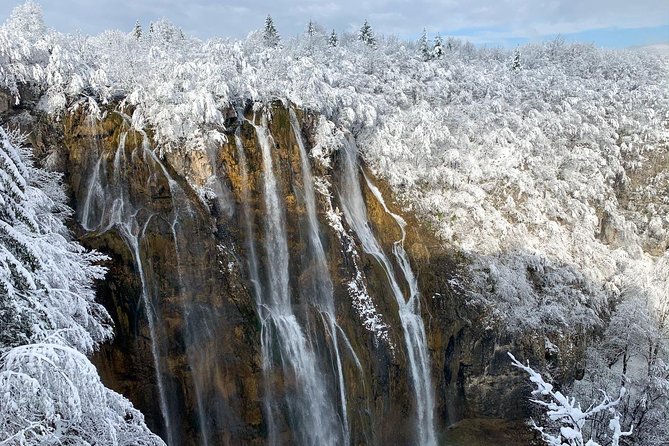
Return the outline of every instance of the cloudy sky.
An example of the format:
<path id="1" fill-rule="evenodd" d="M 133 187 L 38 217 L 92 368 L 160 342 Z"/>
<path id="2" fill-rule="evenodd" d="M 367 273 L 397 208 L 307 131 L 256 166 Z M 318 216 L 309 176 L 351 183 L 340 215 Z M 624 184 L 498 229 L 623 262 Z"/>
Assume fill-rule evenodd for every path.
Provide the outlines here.
<path id="1" fill-rule="evenodd" d="M 80 31 L 91 34 L 107 29 L 131 30 L 137 19 L 146 27 L 151 20 L 166 18 L 190 33 L 202 38 L 216 36 L 243 37 L 250 31 L 261 27 L 267 14 L 271 14 L 281 35 L 290 36 L 300 33 L 310 19 L 340 32 L 356 30 L 366 18 L 377 32 L 396 34 L 403 38 L 416 38 L 424 27 L 432 34 L 463 36 L 475 43 L 510 46 L 529 41 L 542 40 L 560 34 L 569 40 L 592 42 L 602 46 L 615 47 L 669 43 L 669 0 L 381 0 L 269 0 L 40 0 L 47 25 L 62 31 Z M 14 7 L 24 0 L 1 0 L 0 20 L 4 21 Z"/>

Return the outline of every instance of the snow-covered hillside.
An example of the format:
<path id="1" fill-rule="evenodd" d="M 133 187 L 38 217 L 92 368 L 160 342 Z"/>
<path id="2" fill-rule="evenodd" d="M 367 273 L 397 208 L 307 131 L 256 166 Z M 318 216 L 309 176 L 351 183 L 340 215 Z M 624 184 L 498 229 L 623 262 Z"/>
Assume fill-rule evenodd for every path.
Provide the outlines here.
<path id="1" fill-rule="evenodd" d="M 665 255 L 668 232 L 667 174 L 660 168 L 667 159 L 669 93 L 668 58 L 637 51 L 612 51 L 558 41 L 522 47 L 513 52 L 479 48 L 450 38 L 433 51 L 389 37 L 365 43 L 353 35 L 342 35 L 336 44 L 315 26 L 298 38 L 269 44 L 262 32 L 253 32 L 243 41 L 193 39 L 166 21 L 154 22 L 149 30 L 127 33 L 110 31 L 94 37 L 61 34 L 44 27 L 38 7 L 29 2 L 16 10 L 0 31 L 0 82 L 20 101 L 18 84 L 28 84 L 42 94 L 39 107 L 58 115 L 85 106 L 94 114 L 111 101 L 120 100 L 136 127 L 151 127 L 162 150 L 199 150 L 224 138 L 225 108 L 249 101 L 286 100 L 320 113 L 355 136 L 371 169 L 389 181 L 408 207 L 427 217 L 442 238 L 475 257 L 475 269 L 488 272 L 481 287 L 501 298 L 500 315 L 533 327 L 545 322 L 574 327 L 595 323 L 598 316 L 577 304 L 588 299 L 599 309 L 606 307 L 603 292 L 617 292 L 640 277 L 662 282 L 653 272 L 656 259 Z M 544 273 L 540 294 L 530 275 Z M 572 309 L 570 318 L 560 310 L 565 306 Z"/>

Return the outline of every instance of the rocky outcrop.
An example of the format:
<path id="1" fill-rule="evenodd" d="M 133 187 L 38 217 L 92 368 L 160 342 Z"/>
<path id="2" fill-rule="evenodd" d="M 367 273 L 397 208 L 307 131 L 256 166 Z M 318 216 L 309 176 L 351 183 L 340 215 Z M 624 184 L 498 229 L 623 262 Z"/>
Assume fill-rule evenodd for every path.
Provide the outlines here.
<path id="1" fill-rule="evenodd" d="M 153 154 L 151 136 L 130 129 L 124 116 L 110 109 L 99 122 L 78 111 L 57 121 L 33 115 L 32 142 L 40 156 L 49 153 L 52 162 L 66 174 L 79 224 L 76 228 L 83 243 L 110 255 L 108 279 L 98 285 L 99 297 L 116 322 L 116 339 L 93 356 L 105 384 L 127 396 L 146 416 L 148 425 L 174 444 L 264 444 L 270 428 L 265 407 L 268 383 L 277 402 L 296 391 L 297 380 L 276 370 L 264 374 L 261 347 L 261 323 L 249 267 L 249 256 L 257 254 L 261 280 L 266 280 L 264 242 L 266 234 L 262 157 L 251 111 L 230 121 L 228 142 L 210 152 L 168 153 L 163 161 Z M 522 419 L 528 415 L 525 380 L 511 369 L 505 352 L 512 350 L 539 363 L 550 364 L 556 378 L 565 382 L 576 377 L 582 348 L 565 339 L 560 358 L 548 351 L 543 336 L 513 336 L 488 323 L 485 310 L 467 302 L 465 259 L 435 238 L 431 230 L 391 201 L 392 193 L 381 180 L 373 179 L 393 211 L 408 221 L 405 245 L 418 280 L 435 392 L 435 425 L 439 436 L 446 435 L 446 427 L 464 418 Z M 415 404 L 397 305 L 391 296 L 386 273 L 372 257 L 360 252 L 357 264 L 326 216 L 326 209 L 341 207 L 336 189 L 341 173 L 341 153 L 334 152 L 331 170 L 310 160 L 313 174 L 332 184 L 331 197 L 317 193 L 320 235 L 332 280 L 336 322 L 347 345 L 339 345 L 351 444 L 413 444 Z M 273 104 L 268 129 L 274 140 L 272 156 L 285 214 L 290 266 L 289 283 L 296 313 L 326 370 L 335 369 L 330 337 L 306 290 L 319 272 L 306 252 L 306 211 L 300 154 L 287 109 L 282 104 Z M 369 222 L 385 252 L 390 253 L 401 235 L 398 225 L 369 190 L 363 187 Z M 359 271 L 364 276 L 365 284 L 388 330 L 385 339 L 368 329 L 352 302 L 350 281 Z M 279 442 L 297 442 L 289 417 L 274 420 Z M 314 115 L 297 112 L 306 146 L 313 146 Z M 257 253 L 251 254 L 243 206 L 248 206 Z M 114 207 L 116 197 L 129 204 L 122 212 Z M 337 383 L 328 381 L 328 391 L 338 393 Z M 235 131 L 243 147 L 244 160 L 235 141 Z"/>
<path id="2" fill-rule="evenodd" d="M 83 242 L 112 256 L 108 278 L 99 285 L 99 295 L 116 323 L 116 339 L 93 357 L 106 384 L 131 398 L 146 414 L 148 424 L 167 439 L 168 429 L 161 414 L 151 339 L 155 336 L 170 421 L 169 429 L 173 442 L 187 444 L 200 436 L 203 423 L 216 432 L 216 438 L 231 444 L 250 444 L 262 435 L 262 420 L 259 396 L 260 374 L 257 322 L 252 299 L 238 265 L 235 241 L 225 230 L 214 225 L 209 211 L 187 185 L 171 174 L 169 164 L 166 173 L 143 149 L 147 136 L 129 130 L 122 116 L 112 112 L 99 122 L 92 122 L 82 114 L 69 115 L 63 122 L 64 145 L 67 152 L 67 173 L 80 223 L 94 228 L 82 231 Z M 140 261 L 147 280 L 143 286 L 138 273 L 138 264 L 126 237 L 116 225 L 108 229 L 91 224 L 111 209 L 99 210 L 83 216 L 83 207 L 109 206 L 103 200 L 95 201 L 95 182 L 108 185 L 93 172 L 100 159 L 105 167 L 96 174 L 114 176 L 114 164 L 120 144 L 125 154 L 120 180 L 127 183 L 127 194 L 122 198 L 132 204 L 134 212 L 150 216 L 136 222 L 145 223 L 138 238 Z M 146 309 L 140 297 L 144 285 L 150 297 L 151 311 L 155 312 L 155 333 L 150 333 Z"/>

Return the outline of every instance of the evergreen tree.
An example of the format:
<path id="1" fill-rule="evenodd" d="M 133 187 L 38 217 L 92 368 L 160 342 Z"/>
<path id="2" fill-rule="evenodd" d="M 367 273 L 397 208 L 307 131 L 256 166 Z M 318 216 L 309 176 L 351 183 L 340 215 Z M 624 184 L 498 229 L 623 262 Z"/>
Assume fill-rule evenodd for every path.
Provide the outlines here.
<path id="1" fill-rule="evenodd" d="M 280 37 L 276 29 L 272 19 L 270 15 L 268 15 L 265 21 L 265 25 L 263 37 L 265 44 L 269 47 L 277 47 L 280 42 Z"/>
<path id="2" fill-rule="evenodd" d="M 140 22 L 137 20 L 134 27 L 133 32 L 133 34 L 137 40 L 138 39 L 141 38 L 142 34 L 142 28 Z"/>
<path id="3" fill-rule="evenodd" d="M 338 45 L 338 37 L 334 29 L 333 29 L 328 39 L 328 44 L 332 47 L 337 47 Z"/>
<path id="4" fill-rule="evenodd" d="M 446 43 L 446 48 L 449 52 L 454 50 L 456 41 L 455 40 L 453 37 L 448 37 Z"/>
<path id="5" fill-rule="evenodd" d="M 444 52 L 443 48 L 443 44 L 442 37 L 438 33 L 435 38 L 434 43 L 432 50 L 432 57 L 436 58 L 440 58 L 442 57 Z"/>
<path id="6" fill-rule="evenodd" d="M 316 27 L 313 21 L 310 20 L 308 24 L 306 34 L 307 32 L 308 37 L 313 38 L 316 33 Z"/>
<path id="7" fill-rule="evenodd" d="M 18 152 L 9 141 L 8 136 L 0 129 L 4 140 L 0 148 L 0 221 L 0 328 L 0 353 L 6 348 L 28 342 L 33 335 L 33 327 L 37 327 L 40 316 L 30 309 L 29 301 L 24 298 L 28 293 L 36 291 L 42 284 L 35 282 L 34 274 L 39 265 L 38 257 L 29 242 L 18 230 L 25 226 L 37 231 L 37 224 L 25 204 L 27 188 L 27 170 Z"/>
<path id="8" fill-rule="evenodd" d="M 422 56 L 425 61 L 429 60 L 431 57 L 431 53 L 428 44 L 426 29 L 424 28 L 421 36 L 419 40 L 419 50 Z"/>
<path id="9" fill-rule="evenodd" d="M 360 30 L 359 34 L 358 39 L 364 43 L 372 47 L 376 46 L 376 39 L 370 24 L 366 19 Z"/>
<path id="10" fill-rule="evenodd" d="M 63 219 L 72 213 L 65 205 L 65 196 L 59 183 L 60 176 L 34 168 L 21 150 L 16 147 L 21 139 L 0 129 L 0 229 L 0 352 L 5 348 L 28 342 L 38 342 L 57 331 L 62 331 L 69 344 L 82 351 L 90 353 L 98 343 L 109 338 L 112 334 L 108 315 L 104 308 L 94 301 L 95 295 L 91 287 L 92 280 L 103 277 L 104 270 L 93 263 L 106 257 L 93 253 L 84 253 L 83 248 L 69 239 Z"/>
<path id="11" fill-rule="evenodd" d="M 514 54 L 512 64 L 512 70 L 518 70 L 522 69 L 521 56 L 520 51 L 517 47 L 514 51 Z"/>

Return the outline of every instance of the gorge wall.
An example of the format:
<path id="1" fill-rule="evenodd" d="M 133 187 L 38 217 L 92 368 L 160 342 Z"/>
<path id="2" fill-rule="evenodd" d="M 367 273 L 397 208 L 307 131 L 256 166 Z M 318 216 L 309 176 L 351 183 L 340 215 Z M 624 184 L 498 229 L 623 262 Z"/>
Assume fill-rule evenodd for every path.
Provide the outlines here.
<path id="1" fill-rule="evenodd" d="M 107 280 L 98 284 L 98 295 L 116 323 L 116 338 L 93 357 L 105 384 L 128 397 L 146 416 L 148 425 L 170 444 L 444 444 L 450 425 L 462 419 L 483 418 L 521 419 L 528 415 L 524 379 L 511 370 L 506 352 L 552 364 L 557 380 L 571 380 L 579 373 L 576 361 L 581 347 L 567 339 L 559 362 L 546 350 L 543 336 L 513 336 L 487 322 L 485 309 L 468 303 L 463 258 L 440 242 L 423 223 L 393 202 L 391 189 L 365 169 L 350 134 L 341 147 L 319 160 L 313 154 L 319 117 L 276 102 L 265 108 L 229 110 L 227 142 L 208 152 L 171 152 L 160 158 L 150 134 L 132 130 L 126 115 L 109 109 L 99 121 L 80 111 L 56 121 L 33 112 L 5 107 L 5 119 L 12 115 L 14 124 L 32 128 L 31 140 L 38 157 L 48 154 L 70 185 L 80 241 L 111 256 Z"/>

